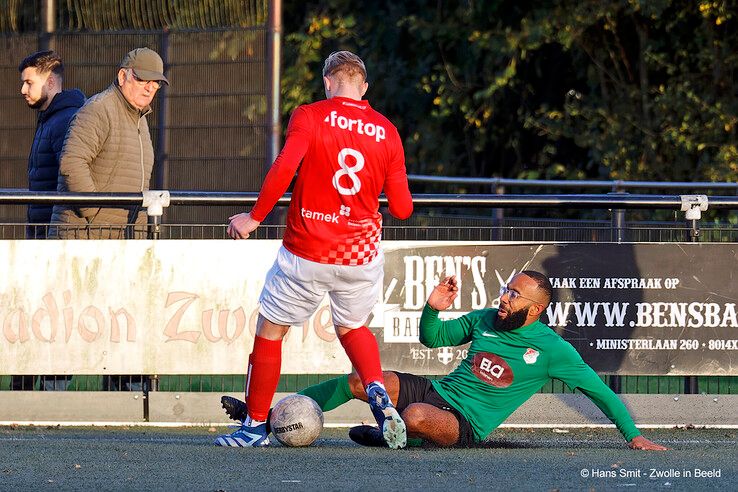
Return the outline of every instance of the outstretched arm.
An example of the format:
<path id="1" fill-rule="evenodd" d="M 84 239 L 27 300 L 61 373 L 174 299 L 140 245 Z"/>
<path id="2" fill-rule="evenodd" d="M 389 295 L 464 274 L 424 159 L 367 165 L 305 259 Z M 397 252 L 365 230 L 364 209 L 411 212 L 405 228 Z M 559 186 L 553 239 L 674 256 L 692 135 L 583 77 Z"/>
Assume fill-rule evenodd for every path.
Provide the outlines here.
<path id="1" fill-rule="evenodd" d="M 250 212 L 238 214 L 229 217 L 228 235 L 234 239 L 246 239 L 260 224 L 287 190 L 309 146 L 312 125 L 309 116 L 303 108 L 299 107 L 293 113 L 288 127 L 285 145 L 267 173 L 256 203 Z"/>
<path id="2" fill-rule="evenodd" d="M 618 397 L 600 378 L 589 365 L 584 362 L 579 354 L 569 343 L 562 340 L 562 347 L 555 355 L 549 366 L 549 376 L 561 380 L 571 388 L 577 388 L 595 404 L 616 426 L 628 443 L 629 447 L 633 449 L 652 450 L 666 450 L 667 448 L 654 443 L 642 436 L 636 427 L 626 407 Z"/>

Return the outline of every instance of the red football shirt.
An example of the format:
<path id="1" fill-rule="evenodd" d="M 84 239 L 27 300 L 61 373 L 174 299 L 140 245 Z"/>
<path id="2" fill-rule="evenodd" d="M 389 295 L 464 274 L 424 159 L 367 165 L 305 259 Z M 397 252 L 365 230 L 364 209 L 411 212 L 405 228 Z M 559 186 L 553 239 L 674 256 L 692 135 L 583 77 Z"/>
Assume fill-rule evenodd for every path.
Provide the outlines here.
<path id="1" fill-rule="evenodd" d="M 295 255 L 315 262 L 345 265 L 359 265 L 369 263 L 376 255 L 381 233 L 381 217 L 378 198 L 383 189 L 388 199 L 390 214 L 401 219 L 409 217 L 413 208 L 407 178 L 402 142 L 396 129 L 387 118 L 371 108 L 368 102 L 339 97 L 298 107 L 292 114 L 287 130 L 285 145 L 269 171 L 251 215 L 256 221 L 262 221 L 285 192 L 297 171 L 297 176 L 288 213 L 286 230 L 283 241 L 284 246 Z"/>

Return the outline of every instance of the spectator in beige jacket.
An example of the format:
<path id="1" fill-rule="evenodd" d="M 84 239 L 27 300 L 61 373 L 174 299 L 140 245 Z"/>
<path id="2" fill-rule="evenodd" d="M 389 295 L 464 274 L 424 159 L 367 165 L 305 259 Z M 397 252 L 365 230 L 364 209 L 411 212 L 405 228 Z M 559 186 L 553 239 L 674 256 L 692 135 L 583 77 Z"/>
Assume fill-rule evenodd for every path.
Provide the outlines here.
<path id="1" fill-rule="evenodd" d="M 146 117 L 151 111 L 150 105 L 162 84 L 168 84 L 161 57 L 149 48 L 137 48 L 126 54 L 119 66 L 116 79 L 107 89 L 89 98 L 72 120 L 60 157 L 60 172 L 57 191 L 84 192 L 140 192 L 148 190 L 154 162 L 153 147 Z M 139 206 L 107 208 L 60 205 L 54 207 L 50 237 L 82 239 L 118 239 L 134 237 L 145 237 L 146 216 Z"/>

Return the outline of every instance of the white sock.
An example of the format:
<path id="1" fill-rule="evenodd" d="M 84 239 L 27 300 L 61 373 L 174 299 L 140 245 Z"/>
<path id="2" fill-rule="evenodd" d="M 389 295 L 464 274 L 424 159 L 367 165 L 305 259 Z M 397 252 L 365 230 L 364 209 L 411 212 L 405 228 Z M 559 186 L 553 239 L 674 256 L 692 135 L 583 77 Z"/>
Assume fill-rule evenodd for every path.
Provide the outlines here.
<path id="1" fill-rule="evenodd" d="M 244 421 L 244 425 L 251 427 L 255 427 L 263 424 L 267 421 L 261 421 L 252 419 L 252 417 L 248 416 L 246 420 Z"/>

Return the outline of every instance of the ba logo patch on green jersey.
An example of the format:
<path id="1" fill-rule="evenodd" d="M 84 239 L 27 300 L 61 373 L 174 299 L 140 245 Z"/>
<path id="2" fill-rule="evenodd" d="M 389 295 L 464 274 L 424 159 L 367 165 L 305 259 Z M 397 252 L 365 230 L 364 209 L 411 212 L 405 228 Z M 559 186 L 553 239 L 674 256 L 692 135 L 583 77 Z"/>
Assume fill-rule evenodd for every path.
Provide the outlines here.
<path id="1" fill-rule="evenodd" d="M 500 357 L 492 353 L 486 352 L 479 352 L 473 357 L 471 367 L 472 371 L 478 379 L 486 383 L 499 388 L 504 388 L 510 386 L 513 381 L 513 372 L 509 365 Z"/>

